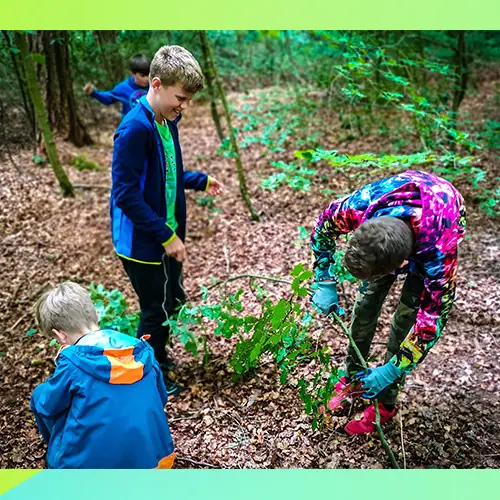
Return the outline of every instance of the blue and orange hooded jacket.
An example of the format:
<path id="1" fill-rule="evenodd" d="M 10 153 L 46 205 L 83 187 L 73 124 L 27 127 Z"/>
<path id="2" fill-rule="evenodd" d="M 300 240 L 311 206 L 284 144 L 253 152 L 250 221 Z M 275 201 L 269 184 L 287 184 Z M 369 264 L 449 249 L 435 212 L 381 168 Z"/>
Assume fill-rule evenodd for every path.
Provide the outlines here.
<path id="1" fill-rule="evenodd" d="M 76 344 L 63 348 L 57 356 L 55 373 L 45 382 L 36 387 L 31 398 L 31 408 L 35 416 L 38 427 L 48 445 L 47 463 L 49 468 L 93 468 L 97 469 L 116 468 L 170 468 L 173 464 L 173 444 L 164 407 L 167 402 L 167 395 L 161 371 L 154 357 L 154 352 L 147 342 L 110 330 L 101 330 L 84 335 Z"/>

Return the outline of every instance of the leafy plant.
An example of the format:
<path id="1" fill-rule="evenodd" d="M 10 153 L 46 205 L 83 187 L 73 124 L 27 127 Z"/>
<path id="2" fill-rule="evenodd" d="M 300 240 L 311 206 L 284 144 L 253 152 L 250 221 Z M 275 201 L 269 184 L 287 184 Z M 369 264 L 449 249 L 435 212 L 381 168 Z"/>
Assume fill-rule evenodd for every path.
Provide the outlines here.
<path id="1" fill-rule="evenodd" d="M 139 313 L 130 312 L 127 302 L 123 294 L 118 289 L 110 290 L 105 289 L 103 285 L 91 283 L 89 287 L 90 291 L 90 296 L 96 308 L 98 315 L 100 328 L 107 329 L 112 329 L 131 336 L 135 336 L 140 317 Z"/>
<path id="2" fill-rule="evenodd" d="M 282 171 L 279 173 L 271 176 L 265 179 L 263 179 L 261 185 L 263 189 L 268 189 L 274 192 L 281 184 L 285 183 L 294 190 L 309 191 L 311 183 L 311 178 L 316 174 L 315 170 L 297 166 L 293 164 L 287 164 L 281 161 L 277 162 L 270 162 L 273 166 Z"/>
<path id="3" fill-rule="evenodd" d="M 104 168 L 99 165 L 93 161 L 88 159 L 87 154 L 82 154 L 77 156 L 72 159 L 72 166 L 81 171 L 104 171 Z"/>
<path id="4" fill-rule="evenodd" d="M 208 359 L 206 339 L 209 324 L 214 323 L 214 334 L 228 339 L 237 338 L 230 364 L 235 373 L 235 377 L 241 377 L 250 371 L 257 368 L 263 359 L 272 358 L 280 371 L 280 382 L 285 385 L 289 378 L 301 364 L 315 362 L 318 366 L 318 370 L 310 380 L 303 378 L 298 381 L 299 395 L 303 402 L 306 412 L 313 415 L 313 428 L 318 427 L 322 417 L 319 411 L 320 406 L 326 404 L 341 373 L 332 362 L 331 357 L 326 348 L 317 348 L 317 342 L 312 340 L 308 333 L 312 323 L 312 318 L 309 308 L 304 309 L 302 299 L 310 294 L 306 282 L 313 278 L 313 273 L 305 268 L 303 264 L 299 264 L 291 271 L 290 296 L 274 302 L 261 293 L 261 315 L 245 314 L 242 299 L 243 290 L 239 289 L 236 293 L 221 296 L 220 301 L 216 303 L 183 308 L 176 319 L 168 322 L 172 330 L 190 352 L 197 356 L 200 344 L 204 349 L 204 360 Z M 193 334 L 193 329 L 202 329 L 198 335 Z M 208 289 L 205 289 L 204 300 L 208 300 Z"/>
<path id="5" fill-rule="evenodd" d="M 217 213 L 221 213 L 223 210 L 220 208 L 216 207 L 214 202 L 216 198 L 212 196 L 206 195 L 208 196 L 200 196 L 196 198 L 196 203 L 200 206 L 207 206 L 208 208 L 208 216 L 209 220 L 213 219 L 216 215 Z"/>
<path id="6" fill-rule="evenodd" d="M 43 165 L 47 163 L 47 158 L 45 157 L 39 156 L 37 155 L 33 155 L 32 160 L 35 164 L 39 165 Z"/>

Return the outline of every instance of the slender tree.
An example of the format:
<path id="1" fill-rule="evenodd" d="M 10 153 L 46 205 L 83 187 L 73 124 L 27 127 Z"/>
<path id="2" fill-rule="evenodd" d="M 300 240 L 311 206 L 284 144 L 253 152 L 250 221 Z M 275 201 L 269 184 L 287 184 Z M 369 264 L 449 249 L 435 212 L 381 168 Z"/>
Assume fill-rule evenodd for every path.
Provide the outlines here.
<path id="1" fill-rule="evenodd" d="M 70 67 L 68 31 L 42 31 L 41 36 L 43 49 L 45 57 L 46 79 L 46 101 L 49 114 L 49 121 L 53 128 L 60 133 L 66 135 L 67 139 L 78 147 L 93 144 L 93 140 L 88 133 L 79 115 L 73 88 L 73 80 Z"/>
<path id="2" fill-rule="evenodd" d="M 36 75 L 35 63 L 33 59 L 33 54 L 30 52 L 25 32 L 16 32 L 15 33 L 15 39 L 18 50 L 19 48 L 22 63 L 26 77 L 27 86 L 34 109 L 36 118 L 44 141 L 49 161 L 61 188 L 63 195 L 68 196 L 74 196 L 73 186 L 60 162 L 57 150 L 49 122 L 47 111 L 44 104 L 41 92 Z"/>
<path id="3" fill-rule="evenodd" d="M 206 78 L 207 87 L 209 95 L 211 112 L 214 124 L 221 143 L 225 139 L 220 118 L 217 107 L 216 94 L 214 86 L 214 82 L 213 69 L 210 63 L 209 53 L 209 49 L 207 45 L 207 37 L 204 36 L 202 31 L 199 31 L 203 58 L 203 67 Z"/>
<path id="4" fill-rule="evenodd" d="M 229 132 L 229 136 L 236 167 L 240 189 L 240 192 L 253 220 L 258 221 L 260 220 L 259 216 L 254 209 L 250 198 L 248 192 L 244 170 L 240 155 L 236 136 L 232 124 L 231 114 L 221 79 L 218 74 L 212 49 L 209 42 L 206 31 L 202 30 L 200 33 L 203 43 L 207 47 L 208 59 L 208 63 L 212 70 L 214 79 L 224 110 L 226 120 Z"/>

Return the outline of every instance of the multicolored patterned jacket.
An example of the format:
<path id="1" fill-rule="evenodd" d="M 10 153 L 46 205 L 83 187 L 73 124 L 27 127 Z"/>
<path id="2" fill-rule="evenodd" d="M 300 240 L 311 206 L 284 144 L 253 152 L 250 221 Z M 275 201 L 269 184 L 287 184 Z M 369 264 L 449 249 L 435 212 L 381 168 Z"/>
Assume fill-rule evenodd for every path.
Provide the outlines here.
<path id="1" fill-rule="evenodd" d="M 457 247 L 464 237 L 466 225 L 464 200 L 458 191 L 447 181 L 432 174 L 418 171 L 407 171 L 400 174 L 368 184 L 352 194 L 331 203 L 320 216 L 311 235 L 311 244 L 315 257 L 315 267 L 316 280 L 335 279 L 333 268 L 337 236 L 353 231 L 366 220 L 382 216 L 398 217 L 409 222 L 413 230 L 415 241 L 413 253 L 408 264 L 398 272 L 412 272 L 422 274 L 424 281 L 424 289 L 415 325 L 401 345 L 400 350 L 390 361 L 406 372 L 410 372 L 436 342 L 441 335 L 454 300 L 457 268 Z"/>

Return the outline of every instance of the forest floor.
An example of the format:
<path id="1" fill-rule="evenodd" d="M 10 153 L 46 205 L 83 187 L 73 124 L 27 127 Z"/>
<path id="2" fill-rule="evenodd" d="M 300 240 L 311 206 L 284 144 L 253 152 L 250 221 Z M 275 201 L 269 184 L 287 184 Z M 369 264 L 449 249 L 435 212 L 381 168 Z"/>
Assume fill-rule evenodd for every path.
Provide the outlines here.
<path id="1" fill-rule="evenodd" d="M 117 115 L 110 109 L 98 109 L 101 126 L 90 130 L 97 144 L 78 150 L 62 140 L 57 141 L 72 182 L 95 187 L 77 190 L 76 198 L 63 198 L 49 167 L 32 163 L 32 151 L 17 150 L 3 160 L 0 193 L 0 364 L 1 396 L 0 419 L 0 464 L 1 468 L 45 468 L 45 447 L 28 404 L 32 390 L 53 372 L 55 349 L 42 334 L 25 335 L 35 325 L 32 306 L 43 290 L 70 278 L 84 284 L 95 282 L 123 291 L 133 308 L 138 308 L 136 299 L 110 240 L 108 202 L 113 133 Z M 468 203 L 468 235 L 460 249 L 457 299 L 444 334 L 423 363 L 409 378 L 399 400 L 399 413 L 384 431 L 402 465 L 404 457 L 408 468 L 447 468 L 500 467 L 500 247 L 498 222 L 491 219 L 472 203 L 474 194 L 468 184 L 459 185 Z M 293 376 L 282 386 L 275 365 L 265 363 L 246 380 L 234 383 L 229 363 L 233 342 L 212 335 L 208 341 L 214 356 L 206 367 L 176 343 L 171 354 L 180 365 L 178 378 L 188 389 L 168 402 L 167 413 L 179 459 L 177 467 L 264 468 L 384 468 L 390 466 L 377 436 L 350 437 L 342 430 L 349 417 L 331 417 L 321 431 L 311 431 L 311 417 L 304 412 Z M 196 294 L 201 284 L 209 284 L 211 274 L 222 280 L 229 274 L 246 273 L 287 276 L 296 263 L 311 263 L 307 242 L 298 242 L 298 225 L 311 229 L 317 216 L 333 196 L 321 193 L 325 187 L 339 193 L 346 192 L 345 178 L 322 164 L 308 194 L 283 187 L 273 192 L 261 190 L 261 179 L 275 172 L 258 147 L 245 149 L 243 156 L 251 196 L 263 221 L 252 223 L 241 200 L 233 160 L 217 155 L 218 141 L 207 106 L 194 104 L 179 124 L 186 168 L 208 172 L 225 184 L 224 194 L 214 204 L 220 211 L 215 213 L 195 201 L 201 194 L 188 193 L 188 259 L 185 265 L 185 283 L 188 293 Z M 325 123 L 322 145 L 350 153 L 380 150 L 380 138 L 361 138 L 338 144 L 339 125 L 333 118 Z M 334 359 L 342 366 L 347 342 L 341 331 L 316 315 L 310 334 L 330 347 Z M 381 315 L 374 352 L 382 359 L 390 318 L 402 286 L 399 282 L 392 292 Z M 104 171 L 79 171 L 70 166 L 72 156 L 83 153 L 104 167 Z M 485 83 L 478 95 L 467 98 L 463 109 L 476 110 L 490 97 L 495 85 Z M 497 155 L 486 155 L 483 165 L 492 180 L 498 177 L 500 169 Z M 263 283 L 272 298 L 285 296 L 287 285 Z M 242 297 L 249 310 L 259 305 L 247 290 Z M 232 282 L 229 289 L 248 288 L 246 283 Z M 346 286 L 352 304 L 355 286 Z M 360 412 L 364 402 L 352 408 L 352 416 Z"/>

